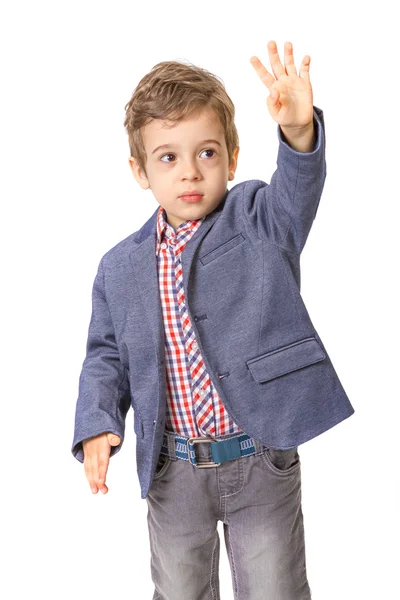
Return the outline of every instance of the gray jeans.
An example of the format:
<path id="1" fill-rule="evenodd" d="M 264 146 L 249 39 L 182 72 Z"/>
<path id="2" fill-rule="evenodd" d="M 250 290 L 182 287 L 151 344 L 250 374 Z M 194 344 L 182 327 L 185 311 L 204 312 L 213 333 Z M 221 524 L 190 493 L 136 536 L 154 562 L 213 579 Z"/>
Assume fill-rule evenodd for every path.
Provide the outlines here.
<path id="1" fill-rule="evenodd" d="M 301 497 L 301 476 L 300 459 L 297 448 L 289 450 L 268 449 L 255 439 L 256 453 L 225 462 L 210 468 L 197 468 L 187 461 L 176 458 L 172 435 L 167 435 L 170 457 L 160 454 L 158 466 L 147 498 L 148 508 L 148 523 L 151 553 L 151 574 L 155 587 L 153 600 L 220 600 L 219 583 L 219 559 L 220 543 L 217 526 L 219 520 L 223 522 L 224 537 L 230 566 L 235 600 L 310 600 L 311 593 L 306 574 L 305 543 Z M 210 443 L 196 444 L 196 455 L 199 461 L 211 456 Z M 216 439 L 226 439 L 236 434 L 231 434 Z"/>

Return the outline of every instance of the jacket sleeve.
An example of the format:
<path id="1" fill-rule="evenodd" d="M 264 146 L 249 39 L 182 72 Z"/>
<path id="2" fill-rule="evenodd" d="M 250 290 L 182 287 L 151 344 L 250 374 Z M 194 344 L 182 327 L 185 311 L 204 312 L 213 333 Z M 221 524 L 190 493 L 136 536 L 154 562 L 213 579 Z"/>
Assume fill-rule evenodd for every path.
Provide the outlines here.
<path id="1" fill-rule="evenodd" d="M 79 390 L 75 413 L 75 427 L 71 452 L 81 462 L 85 461 L 82 445 L 83 440 L 109 431 L 121 437 L 121 443 L 117 446 L 111 446 L 110 457 L 117 453 L 121 448 L 124 439 L 125 419 L 130 406 L 130 393 L 128 371 L 120 361 L 111 317 L 105 294 L 104 279 L 102 260 L 99 265 L 97 274 L 94 281 L 92 295 L 92 313 L 89 327 L 86 353 L 79 381 Z"/>
<path id="2" fill-rule="evenodd" d="M 285 143 L 279 124 L 278 129 L 279 146 L 277 160 L 277 167 L 272 176 L 269 184 L 259 180 L 249 180 L 244 187 L 244 205 L 247 212 L 247 217 L 261 239 L 267 239 L 274 244 L 292 252 L 300 254 L 304 247 L 318 208 L 323 189 L 326 176 L 325 145 L 325 130 L 323 114 L 322 110 L 314 106 L 313 116 L 316 139 L 313 150 L 309 152 L 298 152 Z"/>

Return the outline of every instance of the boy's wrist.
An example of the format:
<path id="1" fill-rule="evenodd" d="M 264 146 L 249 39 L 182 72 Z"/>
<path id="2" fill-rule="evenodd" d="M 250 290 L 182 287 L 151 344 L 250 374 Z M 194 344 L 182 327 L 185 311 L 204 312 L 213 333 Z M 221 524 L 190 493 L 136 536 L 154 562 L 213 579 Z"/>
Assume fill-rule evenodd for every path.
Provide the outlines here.
<path id="1" fill-rule="evenodd" d="M 294 150 L 300 152 L 310 152 L 314 149 L 317 138 L 316 130 L 314 126 L 314 119 L 307 126 L 299 128 L 287 127 L 278 126 L 280 127 L 283 140 Z"/>

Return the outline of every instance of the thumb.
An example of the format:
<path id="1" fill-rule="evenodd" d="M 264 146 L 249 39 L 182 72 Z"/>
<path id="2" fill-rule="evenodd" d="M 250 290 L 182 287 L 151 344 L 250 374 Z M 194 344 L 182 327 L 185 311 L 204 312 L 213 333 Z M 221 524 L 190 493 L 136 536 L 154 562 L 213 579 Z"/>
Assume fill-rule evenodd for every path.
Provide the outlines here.
<path id="1" fill-rule="evenodd" d="M 267 105 L 270 112 L 272 116 L 276 116 L 278 114 L 280 105 L 279 102 L 280 94 L 277 88 L 272 88 L 270 94 L 267 98 Z"/>
<path id="2" fill-rule="evenodd" d="M 107 433 L 107 437 L 110 444 L 110 445 L 115 446 L 116 446 L 120 443 L 120 439 L 119 436 L 116 435 L 111 433 Z"/>

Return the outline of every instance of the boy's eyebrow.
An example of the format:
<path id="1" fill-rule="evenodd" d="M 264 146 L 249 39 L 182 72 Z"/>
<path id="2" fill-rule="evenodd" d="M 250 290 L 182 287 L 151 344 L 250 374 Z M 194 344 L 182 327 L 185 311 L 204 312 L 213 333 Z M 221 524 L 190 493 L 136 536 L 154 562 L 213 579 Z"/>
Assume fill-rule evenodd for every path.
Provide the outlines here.
<path id="1" fill-rule="evenodd" d="M 165 145 L 161 145 L 154 149 L 152 153 L 153 154 L 158 150 L 159 150 L 163 148 L 169 148 L 174 146 L 174 144 L 163 144 Z M 200 144 L 213 142 L 221 146 L 221 144 L 218 140 L 212 139 L 207 139 L 200 142 L 198 143 Z"/>

